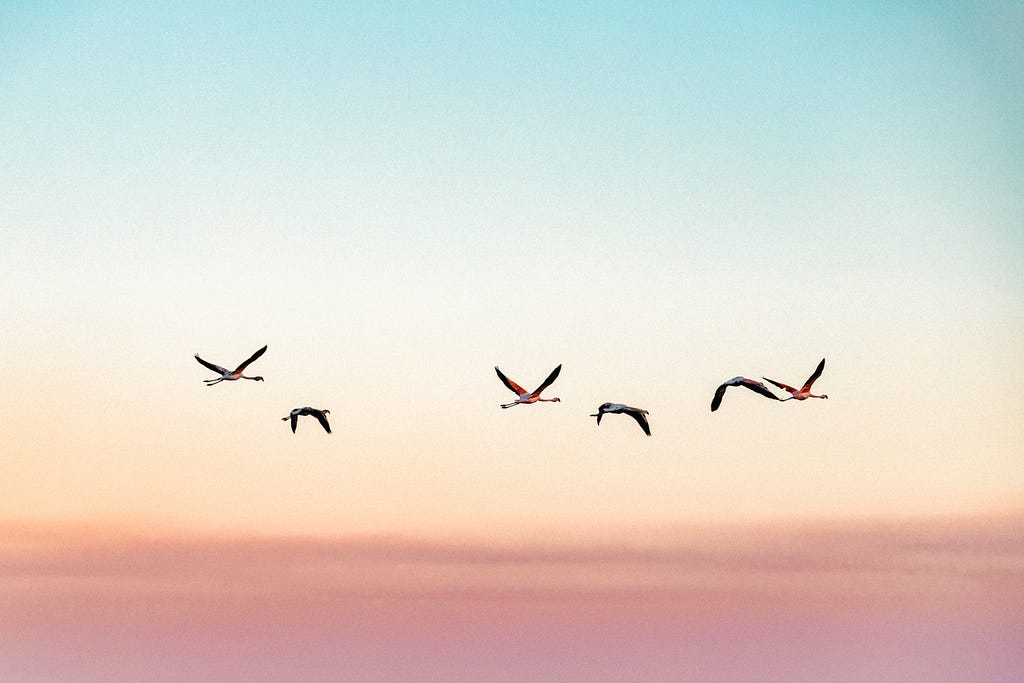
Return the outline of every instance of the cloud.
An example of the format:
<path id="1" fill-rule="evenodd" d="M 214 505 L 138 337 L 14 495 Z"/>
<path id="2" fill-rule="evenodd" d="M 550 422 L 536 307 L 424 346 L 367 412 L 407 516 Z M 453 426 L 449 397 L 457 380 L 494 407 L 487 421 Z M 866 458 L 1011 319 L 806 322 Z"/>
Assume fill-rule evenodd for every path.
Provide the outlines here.
<path id="1" fill-rule="evenodd" d="M 662 593 L 743 589 L 748 592 L 779 591 L 797 582 L 809 596 L 856 590 L 868 595 L 923 589 L 976 590 L 1024 577 L 1024 516 L 949 519 L 762 524 L 681 529 L 619 539 L 608 538 L 585 543 L 546 539 L 514 544 L 472 540 L 421 539 L 387 535 L 336 537 L 253 536 L 203 536 L 69 525 L 32 525 L 9 522 L 0 526 L 0 577 L 9 585 L 67 587 L 72 582 L 134 582 L 135 586 L 184 592 L 221 590 L 271 592 L 322 590 L 334 593 L 471 594 L 491 590 L 506 594 L 516 591 L 629 592 L 641 589 Z"/>

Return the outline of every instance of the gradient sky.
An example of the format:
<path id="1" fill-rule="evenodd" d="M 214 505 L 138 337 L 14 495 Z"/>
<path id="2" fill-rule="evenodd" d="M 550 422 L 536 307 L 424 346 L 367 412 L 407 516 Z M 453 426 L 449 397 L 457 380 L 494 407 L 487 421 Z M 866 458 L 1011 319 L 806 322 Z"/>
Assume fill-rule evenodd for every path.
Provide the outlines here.
<path id="1" fill-rule="evenodd" d="M 821 5 L 713 3 L 479 3 L 449 9 L 429 3 L 311 3 L 275 8 L 242 3 L 67 3 L 0 3 L 0 321 L 1 353 L 0 522 L 81 554 L 93 552 L 75 529 L 118 538 L 255 539 L 401 538 L 442 548 L 448 543 L 613 547 L 692 524 L 706 534 L 753 525 L 865 524 L 964 518 L 984 538 L 987 518 L 1018 529 L 1024 502 L 1024 298 L 1024 5 L 1012 2 Z M 800 384 L 823 356 L 827 367 L 815 387 L 830 400 L 777 404 L 734 388 L 714 415 L 707 408 L 717 384 L 738 374 Z M 250 369 L 267 380 L 206 386 L 192 354 L 232 367 L 265 343 L 270 350 Z M 547 394 L 563 402 L 499 410 L 510 397 L 491 367 L 532 388 L 561 362 L 563 373 Z M 611 416 L 598 428 L 588 414 L 606 400 L 648 408 L 653 436 L 646 439 L 629 418 Z M 45 592 L 27 567 L 0 577 L 13 612 Z M 330 408 L 334 434 L 326 436 L 310 418 L 295 435 L 278 419 L 302 404 Z M 1015 545 L 1003 559 L 1018 571 L 1024 559 Z M 16 675 L 46 678 L 27 663 Z"/>

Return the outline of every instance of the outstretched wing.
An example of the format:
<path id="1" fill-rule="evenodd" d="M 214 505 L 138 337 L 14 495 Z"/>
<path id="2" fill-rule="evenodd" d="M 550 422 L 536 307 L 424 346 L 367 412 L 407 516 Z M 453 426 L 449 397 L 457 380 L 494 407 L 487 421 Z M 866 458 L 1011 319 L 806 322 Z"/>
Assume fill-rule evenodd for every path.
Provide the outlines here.
<path id="1" fill-rule="evenodd" d="M 725 393 L 731 382 L 727 382 L 720 385 L 715 392 L 711 405 L 711 411 L 713 412 L 717 410 L 720 406 Z"/>
<path id="2" fill-rule="evenodd" d="M 560 363 L 551 373 L 547 378 L 531 395 L 536 396 L 540 394 L 545 389 L 555 381 L 559 374 L 562 366 Z"/>
<path id="3" fill-rule="evenodd" d="M 523 388 L 505 376 L 496 365 L 495 370 L 499 378 L 505 385 L 508 388 L 519 396 L 523 395 L 527 393 Z"/>
<path id="4" fill-rule="evenodd" d="M 812 375 L 807 380 L 802 389 L 804 391 L 809 391 L 812 385 L 820 376 L 822 374 L 825 362 L 825 359 L 823 358 L 818 365 L 816 369 Z"/>
<path id="5" fill-rule="evenodd" d="M 249 358 L 237 367 L 234 372 L 239 373 L 243 371 L 248 365 L 257 359 L 265 353 L 268 347 L 266 345 L 260 349 L 256 352 Z"/>
<path id="6" fill-rule="evenodd" d="M 775 381 L 765 377 L 764 379 L 774 385 L 788 392 L 793 393 L 797 392 L 798 390 L 785 384 Z"/>
<path id="7" fill-rule="evenodd" d="M 776 400 L 781 400 L 762 383 L 755 380 L 745 379 L 742 383 L 743 386 L 765 397 Z"/>
<path id="8" fill-rule="evenodd" d="M 646 417 L 647 411 L 639 409 L 631 409 L 623 412 L 625 412 L 636 420 L 646 435 L 650 436 L 651 433 L 648 421 Z"/>
<path id="9" fill-rule="evenodd" d="M 224 368 L 206 361 L 201 358 L 196 353 L 195 359 L 201 364 L 212 371 L 220 375 L 228 374 L 228 370 Z"/>
<path id="10" fill-rule="evenodd" d="M 327 433 L 331 433 L 331 429 L 327 418 L 325 414 L 322 410 L 312 410 L 311 412 L 318 420 Z"/>
<path id="11" fill-rule="evenodd" d="M 711 405 L 711 411 L 717 410 L 720 405 L 726 389 L 731 386 L 743 386 L 765 397 L 776 400 L 781 400 L 775 395 L 761 382 L 746 377 L 738 376 L 724 383 L 717 389 Z M 772 382 L 781 388 L 786 388 L 786 385 Z M 791 388 L 786 390 L 793 391 Z"/>
<path id="12" fill-rule="evenodd" d="M 291 429 L 294 434 L 296 431 L 298 419 L 299 414 L 296 412 L 292 412 L 290 416 L 291 422 Z"/>

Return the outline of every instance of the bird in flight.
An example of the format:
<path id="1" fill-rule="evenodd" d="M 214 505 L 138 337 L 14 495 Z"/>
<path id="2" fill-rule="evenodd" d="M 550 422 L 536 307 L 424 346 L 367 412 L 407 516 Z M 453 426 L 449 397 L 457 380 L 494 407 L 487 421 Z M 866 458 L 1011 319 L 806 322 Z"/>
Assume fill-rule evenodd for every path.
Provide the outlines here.
<path id="1" fill-rule="evenodd" d="M 195 357 L 198 362 L 212 371 L 220 375 L 218 378 L 202 380 L 210 387 L 222 381 L 233 381 L 241 378 L 258 381 L 263 381 L 263 377 L 259 376 L 249 377 L 242 374 L 246 367 L 265 353 L 267 349 L 267 344 L 257 351 L 249 358 L 232 371 L 204 360 L 196 353 Z"/>
<path id="2" fill-rule="evenodd" d="M 621 404 L 607 402 L 598 407 L 599 413 L 590 415 L 597 418 L 597 424 L 600 425 L 601 419 L 605 413 L 626 414 L 635 419 L 647 436 L 651 435 L 650 427 L 646 417 L 649 413 L 649 411 Z"/>
<path id="3" fill-rule="evenodd" d="M 537 389 L 532 392 L 528 392 L 519 385 L 506 377 L 496 365 L 495 369 L 500 380 L 514 393 L 518 395 L 518 399 L 513 402 L 501 405 L 502 409 L 507 408 L 520 404 L 531 404 L 538 401 L 549 402 L 559 402 L 561 398 L 556 398 L 547 399 L 539 398 L 542 391 L 552 384 L 558 376 L 562 367 L 561 364 L 555 368 L 547 378 Z"/>
<path id="4" fill-rule="evenodd" d="M 819 378 L 824 369 L 825 359 L 823 358 L 818 365 L 814 372 L 805 383 L 802 388 L 798 389 L 776 381 L 766 378 L 765 380 L 782 389 L 790 393 L 790 397 L 780 400 L 785 401 L 794 399 L 802 401 L 808 398 L 815 398 L 828 399 L 827 394 L 817 395 L 811 393 L 811 387 L 815 381 Z"/>
<path id="5" fill-rule="evenodd" d="M 306 406 L 308 407 L 296 408 L 290 411 L 290 415 L 282 418 L 282 421 L 291 420 L 291 431 L 295 434 L 299 415 L 312 415 L 318 420 L 326 432 L 331 434 L 331 429 L 326 415 L 330 413 L 330 410 L 326 409 L 321 410 Z"/>
<path id="6" fill-rule="evenodd" d="M 711 403 L 711 412 L 716 411 L 720 406 L 725 393 L 728 387 L 733 386 L 743 386 L 761 395 L 774 400 L 781 401 L 778 397 L 769 390 L 762 382 L 741 376 L 737 376 L 725 382 L 718 387 Z"/>

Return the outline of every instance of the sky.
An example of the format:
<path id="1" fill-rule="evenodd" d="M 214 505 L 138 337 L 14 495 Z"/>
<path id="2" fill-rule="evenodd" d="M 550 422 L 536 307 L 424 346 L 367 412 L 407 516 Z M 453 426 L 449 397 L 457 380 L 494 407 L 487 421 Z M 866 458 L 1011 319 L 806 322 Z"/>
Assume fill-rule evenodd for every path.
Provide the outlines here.
<path id="1" fill-rule="evenodd" d="M 1024 518 L 1024 306 L 1024 5 L 996 1 L 973 3 L 524 3 L 303 3 L 279 7 L 238 3 L 0 3 L 0 371 L 5 379 L 0 401 L 0 559 L 0 674 L 9 679 L 282 679 L 301 660 L 308 679 L 539 679 L 842 680 L 818 652 L 796 652 L 784 663 L 769 654 L 814 634 L 850 680 L 889 678 L 898 659 L 905 680 L 1018 680 L 1024 664 L 1006 637 L 1023 632 Z M 824 356 L 827 365 L 814 389 L 830 399 L 778 404 L 736 387 L 711 414 L 714 388 L 736 374 L 800 385 Z M 532 390 L 559 363 L 563 372 L 545 394 L 562 402 L 512 407 L 493 366 Z M 211 375 L 192 355 L 232 368 L 266 343 L 269 351 L 248 369 L 266 380 L 202 384 Z M 649 409 L 650 439 L 626 416 L 589 417 L 606 400 Z M 305 417 L 294 435 L 280 418 L 304 404 L 331 410 L 332 435 Z M 339 657 L 334 642 L 360 642 L 362 658 Z M 228 639 L 254 617 L 281 623 Z M 632 645 L 617 660 L 605 651 L 623 638 Z M 877 557 L 877 564 L 850 558 L 851 546 Z"/>

